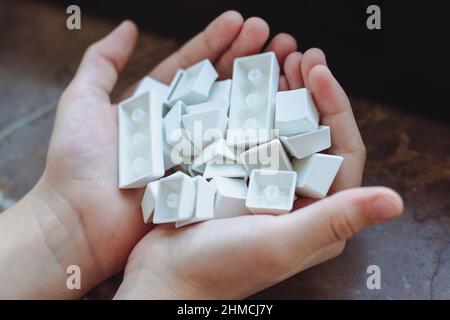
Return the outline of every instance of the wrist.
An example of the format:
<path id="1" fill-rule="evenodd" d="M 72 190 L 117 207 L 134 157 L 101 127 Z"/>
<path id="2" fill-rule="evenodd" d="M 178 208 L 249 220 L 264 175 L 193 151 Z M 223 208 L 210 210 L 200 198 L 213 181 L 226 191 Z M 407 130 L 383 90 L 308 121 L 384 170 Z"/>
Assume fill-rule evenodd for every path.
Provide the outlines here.
<path id="1" fill-rule="evenodd" d="M 62 269 L 66 271 L 68 266 L 76 265 L 80 268 L 82 275 L 82 283 L 83 291 L 87 291 L 102 281 L 108 278 L 111 274 L 103 269 L 102 265 L 98 260 L 92 244 L 89 239 L 86 233 L 85 222 L 82 215 L 76 206 L 67 199 L 60 189 L 54 186 L 45 173 L 29 194 L 30 202 L 37 220 L 40 221 L 39 225 L 42 236 L 44 237 L 49 249 Z"/>
<path id="2" fill-rule="evenodd" d="M 143 268 L 134 268 L 127 265 L 122 282 L 113 299 L 120 300 L 139 300 L 178 299 L 174 293 L 161 283 L 161 279 L 156 278 L 150 271 Z"/>
<path id="3" fill-rule="evenodd" d="M 158 300 L 199 299 L 203 296 L 194 290 L 195 286 L 189 286 L 171 272 L 169 263 L 156 262 L 158 258 L 154 257 L 153 263 L 140 261 L 140 256 L 128 261 L 125 271 L 123 280 L 114 298 L 115 299 L 135 299 Z M 163 268 L 158 268 L 159 264 Z"/>
<path id="4" fill-rule="evenodd" d="M 14 206 L 0 215 L 0 233 L 4 239 L 0 245 L 0 257 L 2 261 L 11 261 L 10 265 L 6 263 L 0 265 L 0 280 L 2 284 L 0 295 L 7 298 L 78 298 L 85 294 L 93 285 L 93 279 L 98 276 L 95 263 L 89 257 L 87 245 L 75 211 L 51 186 L 43 176 L 33 189 Z M 66 282 L 70 274 L 67 274 L 67 268 L 72 265 L 79 266 L 81 273 L 81 288 L 73 290 L 67 287 Z"/>
<path id="5" fill-rule="evenodd" d="M 115 300 L 143 300 L 162 299 L 159 294 L 155 293 L 155 286 L 152 277 L 145 273 L 146 272 L 136 271 L 137 272 L 126 273 L 114 297 Z"/>

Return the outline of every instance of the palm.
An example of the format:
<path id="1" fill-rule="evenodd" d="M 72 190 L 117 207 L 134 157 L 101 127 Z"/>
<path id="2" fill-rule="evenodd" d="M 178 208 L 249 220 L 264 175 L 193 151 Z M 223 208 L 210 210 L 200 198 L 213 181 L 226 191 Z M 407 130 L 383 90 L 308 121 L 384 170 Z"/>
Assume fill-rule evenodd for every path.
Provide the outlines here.
<path id="1" fill-rule="evenodd" d="M 117 185 L 117 175 L 116 108 L 111 107 L 109 102 L 96 95 L 91 95 L 89 99 L 72 99 L 63 97 L 57 118 L 57 126 L 62 129 L 55 131 L 49 150 L 47 172 L 49 177 L 56 177 L 57 183 L 63 185 L 64 196 L 71 202 L 79 205 L 75 209 L 79 212 L 88 242 L 94 244 L 94 253 L 100 261 L 104 261 L 108 264 L 124 259 L 122 252 L 129 252 L 137 238 L 143 235 L 144 230 L 139 212 L 141 190 L 118 190 Z M 104 249 L 108 247 L 116 249 L 113 252 Z M 85 93 L 89 97 L 88 87 Z"/>
<path id="2" fill-rule="evenodd" d="M 151 273 L 158 274 L 163 266 L 169 274 L 180 276 L 170 280 L 176 283 L 190 282 L 189 287 L 198 288 L 198 292 L 190 292 L 198 298 L 214 298 L 229 299 L 242 298 L 254 293 L 255 287 L 259 290 L 269 286 L 274 283 L 267 281 L 269 275 L 275 279 L 284 279 L 290 275 L 286 266 L 295 266 L 295 273 L 309 267 L 308 261 L 304 259 L 316 249 L 314 244 L 310 245 L 309 251 L 302 251 L 293 259 L 289 259 L 283 247 L 289 244 L 281 243 L 281 238 L 269 237 L 282 221 L 275 216 L 246 216 L 217 220 L 212 220 L 185 228 L 175 229 L 171 226 L 165 225 L 157 226 L 138 243 L 130 257 L 130 262 L 137 258 L 148 257 L 144 260 L 149 263 L 143 266 Z M 340 241 L 335 247 L 334 252 L 330 252 L 327 258 L 337 253 L 342 246 Z M 239 292 L 227 290 L 229 288 L 239 288 Z M 304 233 L 304 229 L 298 228 L 298 234 Z M 132 273 L 132 263 L 126 271 Z M 230 270 L 239 270 L 234 273 Z M 255 266 L 260 267 L 256 271 Z"/>

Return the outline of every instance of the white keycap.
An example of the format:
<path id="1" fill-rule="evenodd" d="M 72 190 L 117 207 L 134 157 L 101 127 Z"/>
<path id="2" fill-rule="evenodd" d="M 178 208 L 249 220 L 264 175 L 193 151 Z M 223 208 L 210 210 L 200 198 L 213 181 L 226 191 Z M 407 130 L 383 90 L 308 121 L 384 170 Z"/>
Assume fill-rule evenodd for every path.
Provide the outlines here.
<path id="1" fill-rule="evenodd" d="M 256 170 L 253 170 L 250 177 L 249 187 L 246 202 L 247 208 L 254 214 L 278 214 L 289 213 L 292 209 L 294 200 L 296 183 L 297 181 L 297 173 L 293 171 Z"/>
<path id="2" fill-rule="evenodd" d="M 169 176 L 161 179 L 160 178 L 157 193 L 156 206 L 153 217 L 153 224 L 165 223 L 174 222 L 181 220 L 186 220 L 192 218 L 195 205 L 196 189 L 192 178 L 181 172 L 177 172 Z"/>
<path id="3" fill-rule="evenodd" d="M 174 145 L 180 141 L 183 136 L 182 123 L 181 118 L 184 113 L 185 115 L 185 110 L 186 106 L 182 101 L 178 101 L 167 113 L 163 120 L 164 124 L 165 137 L 168 144 L 170 145 Z"/>
<path id="4" fill-rule="evenodd" d="M 312 131 L 292 136 L 286 137 L 281 135 L 280 139 L 284 146 L 291 156 L 300 159 L 321 151 L 322 151 L 331 147 L 330 127 L 321 125 L 317 130 Z"/>
<path id="5" fill-rule="evenodd" d="M 216 164 L 225 163 L 231 164 L 233 163 L 237 163 L 239 160 L 238 154 L 242 153 L 243 149 L 232 146 L 227 145 L 225 139 L 222 138 L 215 141 L 204 148 L 198 157 L 194 159 L 194 162 L 199 163 L 212 163 Z"/>
<path id="6" fill-rule="evenodd" d="M 190 139 L 197 148 L 202 149 L 213 141 L 224 137 L 228 122 L 228 118 L 222 109 L 211 110 L 202 112 L 198 112 L 187 114 L 182 116 L 182 122 L 184 127 L 190 135 Z"/>
<path id="7" fill-rule="evenodd" d="M 247 196 L 247 186 L 244 180 L 231 178 L 219 177 L 214 177 L 209 183 L 215 186 L 216 190 L 215 209 L 215 218 L 219 219 L 251 214 L 245 205 L 245 201 Z"/>
<path id="8" fill-rule="evenodd" d="M 165 103 L 165 102 L 169 93 L 169 86 L 149 76 L 145 76 L 139 83 L 131 96 L 135 97 L 151 90 L 153 95 L 155 99 L 155 103 L 160 106 L 161 106 L 162 110 L 162 115 L 164 115 L 168 112 Z"/>
<path id="9" fill-rule="evenodd" d="M 189 138 L 190 134 L 182 125 L 182 116 L 185 112 L 184 109 L 186 107 L 182 101 L 178 101 L 168 112 L 164 119 L 163 119 L 164 135 L 166 142 L 164 146 L 164 153 L 166 165 L 166 170 L 170 167 L 172 167 L 181 163 L 181 158 L 188 157 L 199 154 L 200 150 L 193 145 Z M 171 159 L 166 159 L 168 157 Z"/>
<path id="10" fill-rule="evenodd" d="M 181 148 L 179 148 L 172 146 L 167 143 L 166 139 L 163 139 L 163 150 L 164 166 L 164 170 L 167 171 L 182 163 L 183 160 Z"/>
<path id="11" fill-rule="evenodd" d="M 202 177 L 197 176 L 192 179 L 196 187 L 196 194 L 194 214 L 192 218 L 185 220 L 180 220 L 176 222 L 176 228 L 180 227 L 194 223 L 207 220 L 214 218 L 214 211 L 215 195 L 216 191 L 214 186 L 210 184 Z"/>
<path id="12" fill-rule="evenodd" d="M 218 176 L 224 177 L 235 178 L 240 178 L 247 179 L 248 175 L 247 172 L 242 164 L 206 164 L 203 175 L 204 179 L 211 179 Z"/>
<path id="13" fill-rule="evenodd" d="M 227 143 L 231 145 L 248 145 L 250 146 L 270 140 L 272 136 L 272 131 L 274 124 L 276 92 L 278 88 L 279 74 L 279 66 L 275 54 L 271 52 L 234 59 L 232 85 L 230 104 L 230 119 L 229 128 L 227 136 Z"/>
<path id="14" fill-rule="evenodd" d="M 218 74 L 209 60 L 206 59 L 184 70 L 179 70 L 175 76 L 170 86 L 170 90 L 167 99 L 167 104 L 172 107 L 178 100 L 182 100 L 186 105 L 197 104 L 207 100 L 211 87 L 216 79 L 218 78 Z"/>
<path id="15" fill-rule="evenodd" d="M 226 109 L 225 111 L 223 107 L 224 105 L 222 102 L 218 101 L 208 101 L 201 103 L 188 106 L 187 105 L 185 109 L 187 114 L 190 114 L 198 112 L 202 112 L 220 109 L 226 114 Z"/>
<path id="16" fill-rule="evenodd" d="M 188 164 L 188 173 L 193 177 L 199 175 L 203 175 L 206 165 L 206 163 L 200 164 L 192 162 Z"/>
<path id="17" fill-rule="evenodd" d="M 243 149 L 238 148 L 233 146 L 233 147 L 227 145 L 225 140 L 223 138 L 217 140 L 205 147 L 199 155 L 195 157 L 191 166 L 193 170 L 199 173 L 203 174 L 207 163 L 212 164 L 235 164 L 240 163 L 239 155 L 243 152 Z"/>
<path id="18" fill-rule="evenodd" d="M 281 91 L 277 93 L 276 98 L 275 129 L 279 129 L 279 136 L 286 136 L 298 134 L 318 129 L 319 119 L 319 113 L 309 90 L 305 88 L 286 91 Z"/>
<path id="19" fill-rule="evenodd" d="M 163 113 L 163 105 L 169 91 L 169 86 L 166 85 L 146 75 L 139 83 L 132 95 L 132 97 L 136 97 L 145 93 L 152 91 L 151 95 L 151 99 L 155 107 L 159 106 Z M 137 141 L 142 141 L 142 135 L 135 135 L 134 138 L 135 146 Z"/>
<path id="20" fill-rule="evenodd" d="M 185 76 L 186 71 L 183 69 L 179 69 L 175 74 L 170 84 L 168 94 L 164 103 L 167 109 L 169 109 L 173 107 L 180 99 L 177 99 L 173 98 L 173 94 L 176 88 L 180 83 L 181 79 Z"/>
<path id="21" fill-rule="evenodd" d="M 284 170 L 293 171 L 292 166 L 288 157 L 281 143 L 278 139 L 274 139 L 274 140 L 249 149 L 241 154 L 241 161 L 244 165 L 249 175 L 253 169 Z"/>
<path id="22" fill-rule="evenodd" d="M 194 177 L 198 175 L 203 175 L 206 165 L 207 164 L 201 164 L 192 162 L 186 165 L 187 172 L 190 176 Z"/>
<path id="23" fill-rule="evenodd" d="M 159 103 L 157 95 L 150 92 L 146 92 L 140 95 L 132 97 L 120 103 L 118 107 L 119 129 L 119 188 L 137 188 L 144 187 L 151 181 L 158 179 L 164 175 L 163 143 L 162 136 L 162 105 Z"/>
<path id="24" fill-rule="evenodd" d="M 227 115 L 229 110 L 231 90 L 232 80 L 230 79 L 226 79 L 228 80 L 216 81 L 212 86 L 208 97 L 208 101 L 214 102 L 218 103 Z"/>
<path id="25" fill-rule="evenodd" d="M 143 214 L 144 223 L 148 223 L 152 222 L 151 218 L 156 205 L 157 194 L 158 188 L 159 180 L 151 182 L 147 185 L 143 198 L 141 205 L 142 210 Z"/>
<path id="26" fill-rule="evenodd" d="M 296 187 L 296 194 L 312 198 L 322 198 L 326 196 L 343 160 L 344 157 L 324 154 L 314 154 L 302 159 L 297 159 L 293 161 L 293 167 L 297 174 L 298 175 Z"/>

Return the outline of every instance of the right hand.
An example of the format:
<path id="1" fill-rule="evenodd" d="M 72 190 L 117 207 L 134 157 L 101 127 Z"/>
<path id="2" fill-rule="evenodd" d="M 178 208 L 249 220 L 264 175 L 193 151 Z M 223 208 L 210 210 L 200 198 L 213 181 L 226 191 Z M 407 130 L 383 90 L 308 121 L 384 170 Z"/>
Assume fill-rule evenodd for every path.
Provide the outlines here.
<path id="1" fill-rule="evenodd" d="M 280 81 L 280 90 L 295 89 L 305 86 L 312 91 L 322 117 L 322 123 L 330 126 L 333 144 L 330 153 L 344 157 L 344 161 L 332 186 L 331 196 L 313 203 L 312 199 L 300 198 L 296 204 L 297 210 L 289 214 L 278 216 L 256 215 L 206 221 L 192 226 L 176 229 L 171 225 L 159 225 L 146 235 L 135 247 L 128 261 L 123 282 L 115 298 L 170 299 L 231 299 L 244 298 L 310 267 L 339 255 L 344 248 L 347 240 L 368 226 L 397 217 L 403 210 L 402 198 L 392 190 L 382 187 L 372 187 L 360 188 L 365 159 L 365 148 L 358 130 L 347 96 L 326 65 L 324 53 L 317 49 L 311 49 L 304 53 L 291 52 L 284 61 L 284 73 Z"/>

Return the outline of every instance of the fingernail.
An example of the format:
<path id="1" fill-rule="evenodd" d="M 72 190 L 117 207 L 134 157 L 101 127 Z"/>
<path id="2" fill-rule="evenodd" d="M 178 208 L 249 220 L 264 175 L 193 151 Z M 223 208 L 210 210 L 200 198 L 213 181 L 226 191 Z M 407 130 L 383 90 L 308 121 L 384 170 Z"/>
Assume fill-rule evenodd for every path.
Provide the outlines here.
<path id="1" fill-rule="evenodd" d="M 401 200 L 388 195 L 384 195 L 376 198 L 371 202 L 371 207 L 372 215 L 374 223 L 380 223 L 391 219 L 399 215 L 402 211 L 402 207 Z"/>

